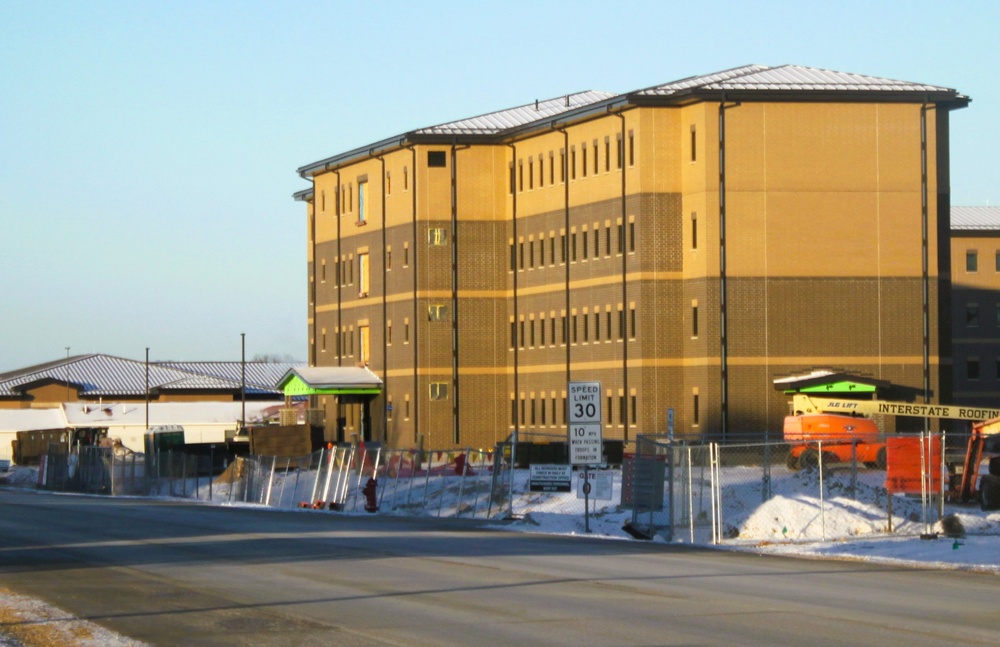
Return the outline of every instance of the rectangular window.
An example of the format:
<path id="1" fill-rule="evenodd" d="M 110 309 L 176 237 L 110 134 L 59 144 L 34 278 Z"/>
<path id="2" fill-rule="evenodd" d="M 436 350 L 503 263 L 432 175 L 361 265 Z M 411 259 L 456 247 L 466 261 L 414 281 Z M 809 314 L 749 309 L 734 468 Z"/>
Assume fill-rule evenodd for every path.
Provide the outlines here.
<path id="1" fill-rule="evenodd" d="M 606 404 L 607 414 L 606 413 L 607 420 L 607 424 L 613 424 L 613 399 L 611 395 L 608 395 L 606 399 L 607 400 Z"/>
<path id="2" fill-rule="evenodd" d="M 611 157 L 610 152 L 610 141 L 609 137 L 605 137 L 604 144 L 605 152 L 605 172 L 610 172 L 610 161 Z"/>
<path id="3" fill-rule="evenodd" d="M 358 186 L 358 222 L 367 222 L 367 181 L 359 181 Z"/>
<path id="4" fill-rule="evenodd" d="M 430 304 L 427 309 L 429 321 L 447 321 L 449 316 L 448 306 L 443 304 Z"/>
<path id="5" fill-rule="evenodd" d="M 514 396 L 511 399 L 511 418 L 510 423 L 512 427 L 517 424 L 518 415 L 517 414 L 517 400 Z"/>
<path id="6" fill-rule="evenodd" d="M 524 249 L 524 245 L 523 241 L 518 243 L 519 257 L 519 269 L 524 270 L 524 262 L 525 256 Z"/>
<path id="7" fill-rule="evenodd" d="M 629 252 L 634 254 L 635 250 L 635 223 L 630 221 L 628 226 L 629 238 Z"/>
<path id="8" fill-rule="evenodd" d="M 582 315 L 583 323 L 583 339 L 584 343 L 589 342 L 589 330 L 590 326 L 589 324 L 590 318 L 586 313 Z"/>
<path id="9" fill-rule="evenodd" d="M 978 327 L 979 323 L 979 306 L 975 303 L 967 303 L 966 308 L 966 327 Z"/>
<path id="10" fill-rule="evenodd" d="M 386 325 L 386 344 L 391 346 L 392 342 L 392 322 L 388 321 Z"/>
<path id="11" fill-rule="evenodd" d="M 442 168 L 447 166 L 447 157 L 445 151 L 428 151 L 427 158 L 427 163 L 428 167 L 437 168 Z"/>
<path id="12" fill-rule="evenodd" d="M 409 265 L 409 250 L 408 243 L 404 243 L 404 257 L 403 261 L 404 263 L 404 267 L 408 267 Z"/>
<path id="13" fill-rule="evenodd" d="M 391 171 L 386 171 L 385 177 L 386 195 L 391 195 Z"/>
<path id="14" fill-rule="evenodd" d="M 518 166 L 518 191 L 523 193 L 524 189 L 524 174 L 523 161 L 519 161 Z"/>
<path id="15" fill-rule="evenodd" d="M 637 399 L 635 395 L 631 395 L 630 400 L 631 400 L 630 405 L 631 420 L 630 421 L 631 426 L 635 426 L 637 423 Z"/>
<path id="16" fill-rule="evenodd" d="M 536 425 L 537 420 L 536 417 L 536 413 L 537 409 L 536 405 L 536 401 L 533 397 L 530 402 L 530 425 Z"/>
<path id="17" fill-rule="evenodd" d="M 370 329 L 368 325 L 359 327 L 360 353 L 360 362 L 367 364 L 370 358 Z"/>
<path id="18" fill-rule="evenodd" d="M 626 398 L 623 394 L 619 396 L 619 425 L 622 426 L 626 423 L 627 417 L 627 403 Z"/>
<path id="19" fill-rule="evenodd" d="M 533 189 L 534 179 L 534 162 L 533 158 L 529 158 L 528 165 L 528 169 L 529 189 Z"/>
<path id="20" fill-rule="evenodd" d="M 513 319 L 510 323 L 510 346 L 509 346 L 512 350 L 516 347 L 517 339 L 517 323 Z"/>
<path id="21" fill-rule="evenodd" d="M 698 247 L 698 226 L 697 213 L 692 211 L 691 218 L 691 246 L 692 250 L 696 250 Z"/>
<path id="22" fill-rule="evenodd" d="M 612 237 L 611 228 L 609 224 L 606 228 L 606 244 L 605 255 L 610 257 L 612 246 Z"/>
<path id="23" fill-rule="evenodd" d="M 588 151 L 586 143 L 581 145 L 582 163 L 582 176 L 587 177 L 588 168 L 587 157 L 587 153 Z"/>
<path id="24" fill-rule="evenodd" d="M 535 252 L 534 254 L 535 247 L 534 242 L 532 239 L 529 243 L 529 269 L 533 269 L 535 264 L 534 260 Z"/>
<path id="25" fill-rule="evenodd" d="M 576 180 L 576 152 L 575 147 L 572 147 L 570 153 L 570 159 L 571 179 Z"/>
<path id="26" fill-rule="evenodd" d="M 1000 272 L 1000 251 L 995 252 L 995 270 L 996 272 Z"/>
<path id="27" fill-rule="evenodd" d="M 534 319 L 530 319 L 529 324 L 530 338 L 529 345 L 530 347 L 534 348 L 536 344 L 535 334 L 536 328 Z"/>
<path id="28" fill-rule="evenodd" d="M 385 257 L 386 265 L 386 271 L 392 271 L 392 253 L 390 249 L 387 249 Z"/>
<path id="29" fill-rule="evenodd" d="M 369 253 L 362 253 L 358 255 L 359 267 L 359 291 L 358 296 L 363 298 L 368 296 L 370 291 L 370 272 Z"/>
<path id="30" fill-rule="evenodd" d="M 607 337 L 606 340 L 610 341 L 613 333 L 612 328 L 612 315 L 610 310 L 605 312 L 606 326 L 606 333 Z"/>
<path id="31" fill-rule="evenodd" d="M 322 329 L 321 338 L 321 352 L 326 352 L 327 348 L 327 338 L 326 329 Z"/>
<path id="32" fill-rule="evenodd" d="M 540 153 L 539 158 L 539 184 L 540 188 L 544 187 L 545 183 L 544 170 L 544 158 Z"/>
<path id="33" fill-rule="evenodd" d="M 324 258 L 321 263 L 321 282 L 324 283 L 326 282 L 326 261 Z"/>
<path id="34" fill-rule="evenodd" d="M 521 349 L 525 348 L 526 335 L 525 334 L 525 323 L 523 319 L 519 323 L 519 346 Z"/>
<path id="35" fill-rule="evenodd" d="M 598 225 L 594 225 L 593 239 L 594 243 L 593 254 L 595 259 L 599 257 L 600 253 L 600 231 Z"/>
<path id="36" fill-rule="evenodd" d="M 410 327 L 408 319 L 404 319 L 404 344 L 408 344 L 410 340 Z"/>
<path id="37" fill-rule="evenodd" d="M 555 176 L 554 172 L 555 170 L 554 155 L 550 150 L 549 157 L 549 181 L 550 185 L 555 183 Z"/>
<path id="38" fill-rule="evenodd" d="M 966 271 L 971 273 L 978 272 L 978 255 L 977 251 L 973 250 L 966 251 Z"/>
<path id="39" fill-rule="evenodd" d="M 595 311 L 594 314 L 594 335 L 595 341 L 600 341 L 600 313 Z"/>
<path id="40" fill-rule="evenodd" d="M 574 262 L 577 260 L 577 236 L 574 231 L 571 235 L 571 261 Z"/>
<path id="41" fill-rule="evenodd" d="M 546 400 L 544 396 L 542 396 L 539 401 L 540 407 L 540 422 L 542 426 L 546 425 L 547 421 Z"/>
<path id="42" fill-rule="evenodd" d="M 515 244 L 511 241 L 509 244 L 510 268 L 512 272 L 516 270 L 516 260 L 517 258 Z"/>
<path id="43" fill-rule="evenodd" d="M 631 305 L 629 309 L 630 326 L 629 337 L 631 339 L 636 339 L 636 309 L 634 305 Z"/>
<path id="44" fill-rule="evenodd" d="M 575 344 L 578 342 L 578 336 L 577 315 L 572 313 L 571 318 L 571 327 L 572 343 Z"/>
<path id="45" fill-rule="evenodd" d="M 512 161 L 509 165 L 509 194 L 514 194 L 516 187 L 516 176 L 514 164 Z"/>
<path id="46" fill-rule="evenodd" d="M 562 340 L 561 342 L 563 346 L 567 343 L 568 335 L 568 321 L 565 315 L 563 315 L 560 317 L 562 332 Z"/>
<path id="47" fill-rule="evenodd" d="M 565 234 L 560 234 L 560 250 L 561 258 L 560 263 L 566 263 L 567 247 L 567 243 Z"/>
<path id="48" fill-rule="evenodd" d="M 624 143 L 621 134 L 618 134 L 616 141 L 616 161 L 618 170 L 623 168 L 624 148 Z"/>
<path id="49" fill-rule="evenodd" d="M 522 396 L 520 400 L 520 424 L 523 426 L 526 422 L 526 405 L 525 401 Z"/>
<path id="50" fill-rule="evenodd" d="M 629 166 L 634 166 L 635 160 L 634 153 L 635 149 L 634 144 L 634 133 L 630 130 L 628 133 L 628 146 Z"/>
<path id="51" fill-rule="evenodd" d="M 431 400 L 444 400 L 448 399 L 448 384 L 445 382 L 433 382 L 429 384 L 429 396 Z"/>
<path id="52" fill-rule="evenodd" d="M 692 413 L 693 425 L 700 425 L 700 420 L 699 395 L 693 395 Z"/>
<path id="53" fill-rule="evenodd" d="M 699 332 L 698 309 L 698 306 L 692 306 L 691 312 L 692 322 L 692 337 L 697 339 Z"/>
<path id="54" fill-rule="evenodd" d="M 978 358 L 968 358 L 967 363 L 967 378 L 970 380 L 978 380 L 980 376 L 980 369 L 979 362 Z"/>
<path id="55" fill-rule="evenodd" d="M 566 179 L 566 158 L 565 149 L 560 149 L 560 181 L 565 183 Z"/>
<path id="56" fill-rule="evenodd" d="M 693 124 L 690 127 L 690 161 L 694 163 L 697 159 L 696 134 L 696 128 Z"/>
<path id="57" fill-rule="evenodd" d="M 587 260 L 589 253 L 589 233 L 586 229 L 582 233 L 582 256 L 583 260 Z"/>
<path id="58" fill-rule="evenodd" d="M 539 321 L 540 321 L 539 328 L 540 338 L 539 347 L 545 347 L 546 329 L 544 315 L 544 313 Z"/>
<path id="59" fill-rule="evenodd" d="M 623 308 L 617 312 L 619 312 L 619 340 L 624 340 L 626 331 L 626 314 Z"/>
<path id="60" fill-rule="evenodd" d="M 620 222 L 617 226 L 618 246 L 618 254 L 623 254 L 625 249 L 624 228 Z"/>
<path id="61" fill-rule="evenodd" d="M 594 139 L 593 144 L 593 169 L 594 175 L 597 175 L 599 171 L 598 146 L 598 141 Z"/>

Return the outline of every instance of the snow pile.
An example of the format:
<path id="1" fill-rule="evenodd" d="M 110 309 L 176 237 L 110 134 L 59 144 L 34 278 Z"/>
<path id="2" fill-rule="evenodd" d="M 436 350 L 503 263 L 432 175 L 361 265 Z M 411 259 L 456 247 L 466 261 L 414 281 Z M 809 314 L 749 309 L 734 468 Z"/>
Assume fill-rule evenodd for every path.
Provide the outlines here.
<path id="1" fill-rule="evenodd" d="M 0 636 L 0 646 L 35 645 L 74 645 L 80 647 L 145 647 L 146 643 L 139 642 L 110 631 L 93 623 L 79 619 L 39 600 L 18 595 L 0 587 L 0 627 L 4 628 Z"/>

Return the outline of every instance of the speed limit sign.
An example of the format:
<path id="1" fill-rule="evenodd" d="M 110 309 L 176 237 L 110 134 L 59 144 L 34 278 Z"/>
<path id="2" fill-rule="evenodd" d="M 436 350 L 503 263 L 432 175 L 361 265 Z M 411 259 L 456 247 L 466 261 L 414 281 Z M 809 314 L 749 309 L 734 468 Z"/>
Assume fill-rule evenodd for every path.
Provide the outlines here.
<path id="1" fill-rule="evenodd" d="M 568 427 L 569 437 L 570 461 L 571 465 L 596 465 L 602 463 L 602 435 L 601 386 L 600 382 L 569 382 L 569 423 Z"/>

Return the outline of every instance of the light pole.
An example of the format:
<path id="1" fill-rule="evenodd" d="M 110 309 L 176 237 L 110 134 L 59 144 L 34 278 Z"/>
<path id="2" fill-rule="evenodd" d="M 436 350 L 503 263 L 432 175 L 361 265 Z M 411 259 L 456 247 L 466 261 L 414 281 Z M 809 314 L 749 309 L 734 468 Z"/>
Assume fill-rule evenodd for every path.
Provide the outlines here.
<path id="1" fill-rule="evenodd" d="M 245 371 L 246 367 L 245 350 L 245 333 L 241 333 L 241 429 L 240 427 L 241 433 L 245 430 L 245 400 L 246 378 Z"/>
<path id="2" fill-rule="evenodd" d="M 66 401 L 68 404 L 70 397 L 69 395 L 70 391 L 69 372 L 70 346 L 65 347 L 66 353 L 66 363 L 65 367 L 66 379 Z"/>

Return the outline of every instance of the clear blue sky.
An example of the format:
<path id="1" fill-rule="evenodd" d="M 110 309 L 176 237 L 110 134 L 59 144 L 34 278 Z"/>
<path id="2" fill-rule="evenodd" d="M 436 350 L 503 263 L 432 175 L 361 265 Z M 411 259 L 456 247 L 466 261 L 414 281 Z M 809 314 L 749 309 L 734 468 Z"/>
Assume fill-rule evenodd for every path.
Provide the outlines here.
<path id="1" fill-rule="evenodd" d="M 1000 2 L 615 2 L 346 2 L 0 0 L 0 304 L 0 372 L 77 353 L 101 352 L 142 360 L 147 346 L 153 359 L 238 360 L 241 333 L 247 333 L 247 355 L 270 354 L 307 358 L 305 209 L 290 194 L 308 186 L 294 171 L 304 164 L 413 129 L 582 90 L 622 92 L 746 64 L 796 64 L 952 87 L 973 98 L 971 106 L 952 114 L 952 188 L 954 205 L 1000 205 L 1000 90 Z"/>

